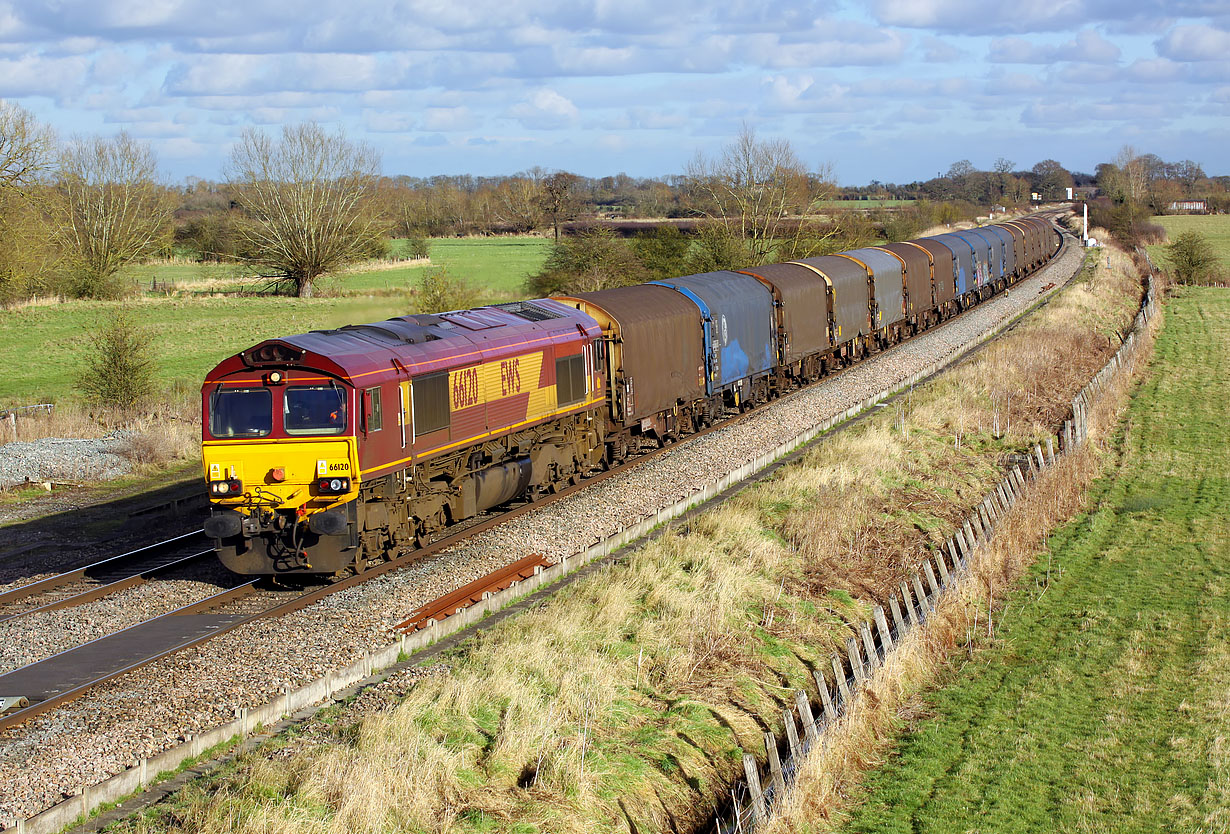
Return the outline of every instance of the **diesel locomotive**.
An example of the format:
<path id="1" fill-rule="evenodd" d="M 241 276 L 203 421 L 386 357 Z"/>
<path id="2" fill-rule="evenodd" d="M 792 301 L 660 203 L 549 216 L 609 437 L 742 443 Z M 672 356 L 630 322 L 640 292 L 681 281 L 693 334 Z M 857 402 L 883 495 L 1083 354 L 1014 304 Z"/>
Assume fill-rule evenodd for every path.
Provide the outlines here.
<path id="1" fill-rule="evenodd" d="M 420 546 L 445 526 L 515 499 L 533 500 L 650 446 L 662 445 L 718 421 L 729 412 L 755 406 L 949 318 L 1041 267 L 1060 246 L 1055 227 L 1041 218 L 1027 218 L 958 232 L 739 271 L 714 272 L 589 293 L 434 314 L 422 314 L 268 340 L 223 361 L 209 373 L 202 387 L 203 463 L 212 512 L 204 526 L 225 566 L 240 574 L 293 576 L 361 571 L 403 549 Z"/>

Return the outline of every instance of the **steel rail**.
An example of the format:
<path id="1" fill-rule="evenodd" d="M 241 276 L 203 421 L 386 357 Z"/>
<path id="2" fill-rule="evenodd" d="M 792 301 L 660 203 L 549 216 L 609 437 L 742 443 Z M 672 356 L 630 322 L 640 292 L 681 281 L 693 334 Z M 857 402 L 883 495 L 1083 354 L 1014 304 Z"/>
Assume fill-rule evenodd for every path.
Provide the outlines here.
<path id="1" fill-rule="evenodd" d="M 198 530 L 149 545 L 72 570 L 62 573 L 0 593 L 0 605 L 22 600 L 39 593 L 55 589 L 83 579 L 88 579 L 89 572 L 115 568 L 127 561 L 151 556 L 159 551 L 178 548 L 188 544 L 190 540 L 203 537 L 203 530 Z"/>
<path id="2" fill-rule="evenodd" d="M 26 616 L 85 604 L 109 595 L 143 583 L 153 578 L 185 566 L 193 562 L 215 554 L 216 550 L 212 549 L 198 552 L 141 571 L 124 578 L 100 585 L 77 594 L 54 601 L 41 606 L 10 614 L 0 616 L 0 624 Z"/>

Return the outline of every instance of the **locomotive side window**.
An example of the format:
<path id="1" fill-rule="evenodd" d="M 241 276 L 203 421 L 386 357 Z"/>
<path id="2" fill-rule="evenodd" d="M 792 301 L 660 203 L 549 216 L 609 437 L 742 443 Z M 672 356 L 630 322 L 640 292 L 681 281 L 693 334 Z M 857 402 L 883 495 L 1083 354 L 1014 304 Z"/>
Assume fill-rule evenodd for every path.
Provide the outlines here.
<path id="1" fill-rule="evenodd" d="M 447 371 L 417 378 L 412 381 L 413 432 L 416 437 L 447 428 L 450 424 L 449 376 Z"/>
<path id="2" fill-rule="evenodd" d="M 335 382 L 328 385 L 308 386 L 291 386 L 285 389 L 283 412 L 283 427 L 289 435 L 313 434 L 341 434 L 346 426 L 346 390 Z"/>
<path id="3" fill-rule="evenodd" d="M 267 388 L 220 388 L 213 392 L 210 399 L 210 434 L 218 438 L 241 437 L 260 437 L 269 435 L 272 428 L 272 394 Z"/>
<path id="4" fill-rule="evenodd" d="M 565 357 L 556 359 L 556 374 L 557 404 L 561 407 L 577 403 L 583 400 L 586 394 L 586 381 L 584 357 L 579 354 L 574 356 Z"/>
<path id="5" fill-rule="evenodd" d="M 365 407 L 367 408 L 366 419 L 366 430 L 374 432 L 382 430 L 382 412 L 381 389 L 377 387 L 366 389 Z"/>

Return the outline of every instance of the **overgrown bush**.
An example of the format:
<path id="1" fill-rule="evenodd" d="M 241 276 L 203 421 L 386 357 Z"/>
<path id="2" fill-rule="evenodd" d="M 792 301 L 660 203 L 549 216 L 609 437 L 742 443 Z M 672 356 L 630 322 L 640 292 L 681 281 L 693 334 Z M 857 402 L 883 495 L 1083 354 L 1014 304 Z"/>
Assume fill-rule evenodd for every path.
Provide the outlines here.
<path id="1" fill-rule="evenodd" d="M 476 304 L 478 292 L 463 279 L 450 273 L 445 267 L 425 269 L 416 288 L 415 305 L 416 311 L 422 313 L 432 313 L 470 308 Z"/>
<path id="2" fill-rule="evenodd" d="M 692 247 L 686 262 L 686 272 L 692 274 L 723 270 L 738 270 L 758 265 L 745 239 L 736 236 L 720 223 L 706 223 L 698 228 L 695 243 Z"/>
<path id="3" fill-rule="evenodd" d="M 77 384 L 79 390 L 90 403 L 125 410 L 132 408 L 148 398 L 154 389 L 156 367 L 152 350 L 152 333 L 140 324 L 129 310 L 119 309 L 96 324 L 87 334 Z"/>
<path id="4" fill-rule="evenodd" d="M 430 255 L 430 248 L 429 241 L 423 237 L 410 237 L 406 242 L 403 251 L 404 257 L 408 259 L 429 259 Z"/>
<path id="5" fill-rule="evenodd" d="M 650 231 L 640 233 L 635 237 L 632 245 L 641 262 L 654 279 L 663 279 L 684 275 L 691 239 L 680 231 L 678 227 L 672 224 L 663 224 Z"/>
<path id="6" fill-rule="evenodd" d="M 641 283 L 653 277 L 642 262 L 631 244 L 608 230 L 599 228 L 577 236 L 563 239 L 553 247 L 541 271 L 528 279 L 527 286 L 531 294 L 543 296 L 559 293 L 583 292 Z"/>
<path id="7" fill-rule="evenodd" d="M 1218 258 L 1209 242 L 1199 232 L 1189 231 L 1181 234 L 1166 249 L 1166 256 L 1171 266 L 1176 282 L 1182 284 L 1204 284 L 1209 283 L 1218 264 Z"/>

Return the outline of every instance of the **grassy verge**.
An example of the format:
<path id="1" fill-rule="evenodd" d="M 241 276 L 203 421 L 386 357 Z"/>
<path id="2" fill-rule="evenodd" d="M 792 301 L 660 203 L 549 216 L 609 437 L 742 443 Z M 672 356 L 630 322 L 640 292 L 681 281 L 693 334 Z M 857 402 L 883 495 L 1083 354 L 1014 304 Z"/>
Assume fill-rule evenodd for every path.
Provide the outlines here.
<path id="1" fill-rule="evenodd" d="M 1230 215 L 1169 215 L 1152 217 L 1150 222 L 1162 225 L 1166 230 L 1168 238 L 1172 241 L 1184 232 L 1197 232 L 1206 238 L 1220 257 L 1223 271 L 1230 271 Z M 1154 244 L 1146 247 L 1151 257 L 1159 265 L 1166 264 L 1166 244 Z"/>
<path id="2" fill-rule="evenodd" d="M 914 565 L 918 551 L 935 545 L 995 478 L 1004 455 L 1030 444 L 1111 350 L 1101 330 L 1122 328 L 1134 312 L 1137 287 L 1125 258 L 1106 268 L 1102 258 L 1087 276 L 1008 338 L 888 412 L 815 448 L 799 462 L 692 524 L 646 546 L 623 563 L 569 587 L 543 607 L 500 625 L 426 671 L 391 710 L 343 710 L 314 722 L 293 740 L 247 756 L 226 775 L 202 782 L 123 829 L 134 831 L 302 830 L 549 831 L 685 830 L 701 822 L 711 802 L 740 769 L 738 749 L 760 747 L 760 716 L 776 715 L 820 658 L 842 645 L 854 622 Z"/>
<path id="3" fill-rule="evenodd" d="M 1058 531 L 1000 611 L 996 634 L 982 649 L 948 658 L 949 687 L 907 700 L 883 730 L 904 733 L 882 766 L 870 772 L 861 789 L 845 784 L 849 796 L 794 814 L 792 830 L 893 831 L 1218 831 L 1230 827 L 1230 755 L 1225 742 L 1230 723 L 1230 613 L 1226 564 L 1230 555 L 1230 479 L 1226 464 L 1225 403 L 1230 394 L 1230 382 L 1222 371 L 1230 360 L 1230 292 L 1185 287 L 1170 300 L 1152 374 L 1129 407 L 1124 427 L 1110 446 L 1111 471 L 1091 487 L 1084 513 Z M 863 754 L 874 760 L 887 752 L 869 743 Z"/>

